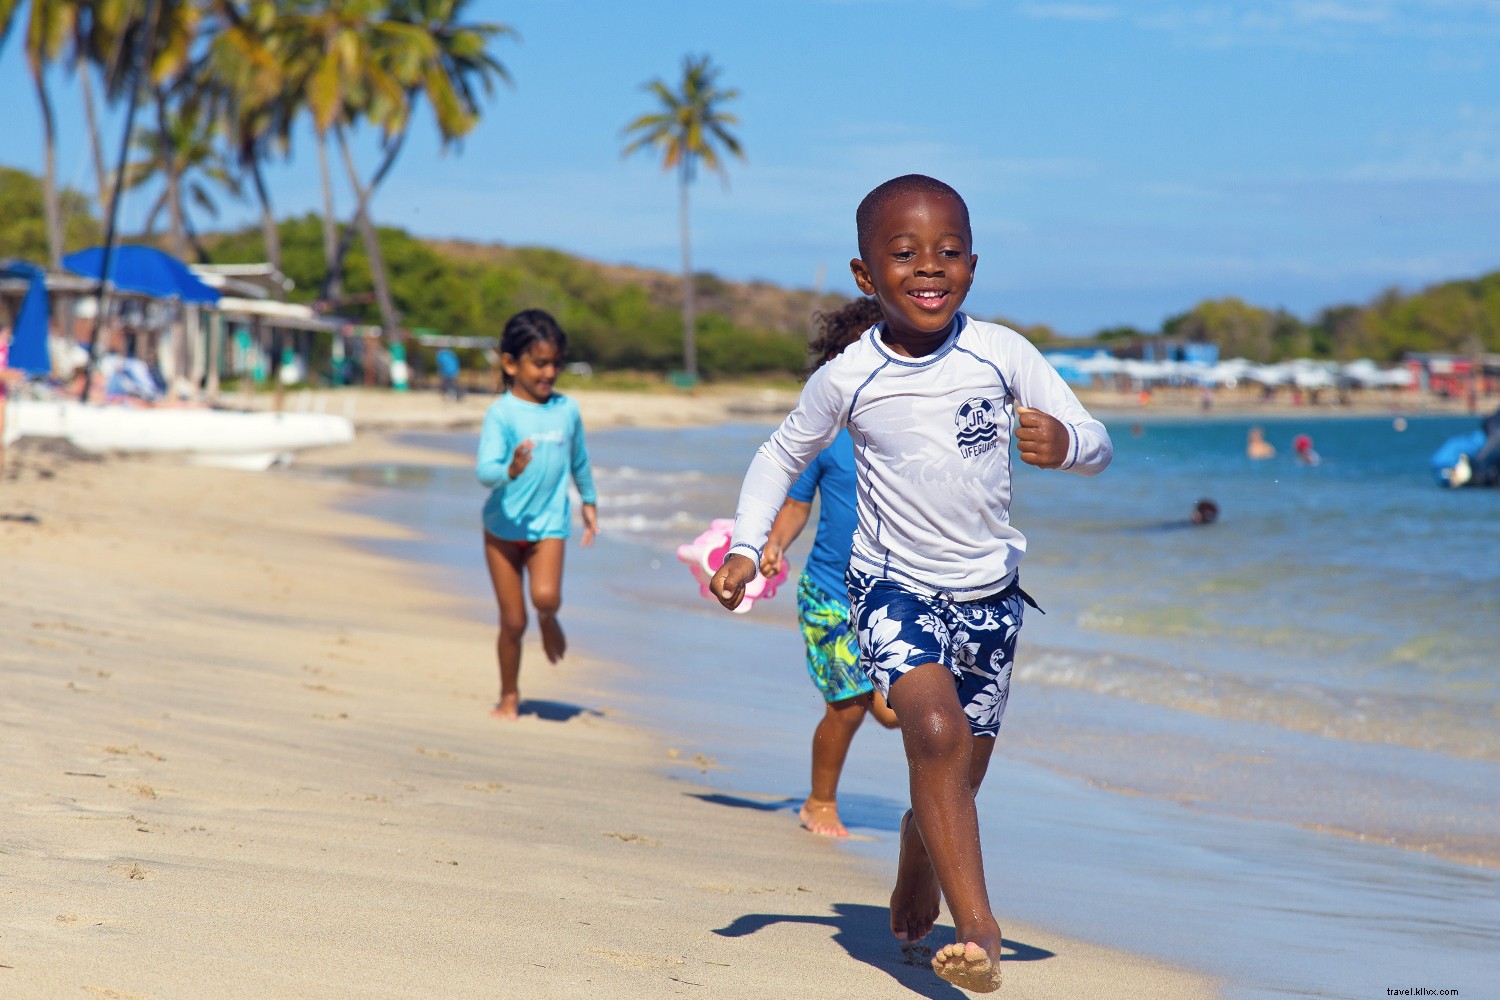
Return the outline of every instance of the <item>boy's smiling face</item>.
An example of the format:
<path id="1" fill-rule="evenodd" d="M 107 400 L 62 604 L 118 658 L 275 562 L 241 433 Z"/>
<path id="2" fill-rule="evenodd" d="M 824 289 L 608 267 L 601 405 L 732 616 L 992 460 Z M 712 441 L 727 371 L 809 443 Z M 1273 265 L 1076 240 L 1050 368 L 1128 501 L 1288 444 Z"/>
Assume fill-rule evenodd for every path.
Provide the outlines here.
<path id="1" fill-rule="evenodd" d="M 869 260 L 853 259 L 849 265 L 860 290 L 878 299 L 886 324 L 885 342 L 904 353 L 919 357 L 940 345 L 972 284 L 977 256 L 971 253 L 971 237 L 962 206 L 950 196 L 925 190 L 895 195 L 882 207 L 868 246 L 862 250 Z"/>

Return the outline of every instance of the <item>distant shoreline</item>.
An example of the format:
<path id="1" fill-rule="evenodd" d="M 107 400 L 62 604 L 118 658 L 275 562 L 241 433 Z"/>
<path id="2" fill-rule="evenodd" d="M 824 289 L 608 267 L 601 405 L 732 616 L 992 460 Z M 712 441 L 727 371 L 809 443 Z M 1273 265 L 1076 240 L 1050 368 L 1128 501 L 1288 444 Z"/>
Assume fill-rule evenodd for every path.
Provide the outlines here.
<path id="1" fill-rule="evenodd" d="M 1263 401 L 1258 387 L 1216 391 L 1211 408 L 1203 409 L 1201 390 L 1194 388 L 1156 389 L 1144 406 L 1138 393 L 1095 389 L 1078 390 L 1079 399 L 1092 413 L 1109 423 L 1147 423 L 1165 420 L 1224 419 L 1276 422 L 1343 418 L 1473 416 L 1476 421 L 1500 404 L 1500 396 L 1482 397 L 1471 412 L 1467 400 L 1369 391 L 1352 394 L 1346 404 L 1333 401 L 1296 405 L 1284 397 Z M 708 384 L 690 392 L 667 387 L 635 390 L 597 389 L 571 383 L 559 390 L 578 400 L 586 429 L 633 426 L 655 428 L 688 427 L 737 422 L 776 424 L 796 405 L 797 388 L 742 382 Z M 346 414 L 360 431 L 477 430 L 493 397 L 490 393 L 467 393 L 460 401 L 448 400 L 429 389 L 402 391 L 380 388 L 346 387 L 290 391 L 282 398 L 282 409 Z M 224 403 L 263 411 L 275 408 L 275 397 L 268 393 L 245 397 L 225 397 Z"/>

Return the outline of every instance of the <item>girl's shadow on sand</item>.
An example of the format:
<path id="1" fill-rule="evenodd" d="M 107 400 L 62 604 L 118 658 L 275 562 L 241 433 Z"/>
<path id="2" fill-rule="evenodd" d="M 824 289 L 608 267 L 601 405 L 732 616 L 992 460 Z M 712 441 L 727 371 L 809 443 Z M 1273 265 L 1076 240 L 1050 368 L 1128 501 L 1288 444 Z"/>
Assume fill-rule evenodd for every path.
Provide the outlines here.
<path id="1" fill-rule="evenodd" d="M 558 722 L 566 722 L 579 716 L 602 717 L 602 713 L 597 710 L 569 703 L 539 699 L 525 699 L 519 705 L 519 716 L 534 716 L 545 721 Z"/>
<path id="2" fill-rule="evenodd" d="M 882 971 L 913 992 L 930 1000 L 958 1000 L 968 995 L 936 977 L 930 968 L 931 942 L 944 943 L 953 939 L 954 933 L 952 926 L 938 924 L 927 939 L 909 949 L 902 950 L 890 935 L 888 908 L 864 904 L 834 903 L 834 917 L 788 914 L 747 914 L 736 919 L 727 927 L 716 929 L 712 933 L 727 937 L 744 937 L 776 923 L 798 923 L 828 926 L 836 931 L 832 938 L 853 958 Z M 1054 952 L 1006 939 L 1001 962 L 1036 961 L 1054 957 Z"/>

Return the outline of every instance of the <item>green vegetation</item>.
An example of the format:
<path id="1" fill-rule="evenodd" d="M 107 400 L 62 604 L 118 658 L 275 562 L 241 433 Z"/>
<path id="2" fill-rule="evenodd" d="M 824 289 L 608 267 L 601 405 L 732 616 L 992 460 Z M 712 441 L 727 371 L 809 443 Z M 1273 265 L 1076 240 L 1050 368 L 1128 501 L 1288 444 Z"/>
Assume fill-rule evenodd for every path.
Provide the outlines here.
<path id="1" fill-rule="evenodd" d="M 39 264 L 49 260 L 48 222 L 44 211 L 43 182 L 27 172 L 0 166 L 0 235 L 0 259 L 17 258 Z M 91 202 L 87 196 L 75 190 L 64 188 L 58 200 L 64 235 L 63 252 L 70 252 L 98 244 L 102 237 L 101 227 L 90 212 Z"/>
<path id="2" fill-rule="evenodd" d="M 1233 298 L 1207 301 L 1163 323 L 1163 334 L 1217 344 L 1225 357 L 1241 356 L 1257 362 L 1272 362 L 1294 357 L 1310 357 L 1346 361 L 1364 357 L 1387 363 L 1400 360 L 1405 354 L 1419 352 L 1467 354 L 1477 351 L 1500 352 L 1500 274 L 1500 270 L 1476 279 L 1446 282 L 1407 296 L 1391 289 L 1366 306 L 1340 305 L 1324 309 L 1308 324 L 1281 310 L 1266 310 Z"/>
<path id="3" fill-rule="evenodd" d="M 570 356 L 601 371 L 669 372 L 681 362 L 678 284 L 661 273 L 605 266 L 545 248 L 517 248 L 423 241 L 402 230 L 381 227 L 378 231 L 395 306 L 410 326 L 435 329 L 446 334 L 497 337 L 506 319 L 521 308 L 544 308 L 556 316 L 570 335 Z M 695 276 L 695 291 L 705 307 L 695 320 L 701 370 L 712 378 L 803 371 L 812 311 L 841 305 L 840 296 L 787 291 L 764 285 L 736 285 L 702 274 Z M 290 300 L 313 303 L 323 274 L 320 221 L 311 215 L 282 222 L 277 230 L 283 249 L 283 270 L 296 284 Z M 368 258 L 357 248 L 348 255 L 346 306 L 340 313 L 362 323 L 376 320 Z M 210 260 L 223 263 L 264 261 L 264 242 L 258 228 L 205 238 Z"/>
<path id="4" fill-rule="evenodd" d="M 681 282 L 668 273 L 593 262 L 552 249 L 425 240 L 402 230 L 381 227 L 377 235 L 391 274 L 392 299 L 409 327 L 427 327 L 447 334 L 497 337 L 506 318 L 519 309 L 537 307 L 552 311 L 569 331 L 572 356 L 622 385 L 654 383 L 681 363 Z M 1442 283 L 1410 295 L 1390 290 L 1366 305 L 1339 305 L 1322 310 L 1312 322 L 1230 298 L 1206 301 L 1164 323 L 1160 334 L 1218 344 L 1224 356 L 1271 362 L 1297 357 L 1397 361 L 1410 352 L 1500 352 L 1500 270 L 1478 278 Z M 838 308 L 844 297 L 757 283 L 733 283 L 699 272 L 692 283 L 701 310 L 695 320 L 701 370 L 709 378 L 801 374 L 814 312 Z M 26 172 L 0 167 L 0 256 L 43 262 L 48 253 L 41 181 Z M 296 282 L 292 301 L 314 302 L 325 271 L 318 216 L 283 220 L 274 230 L 283 248 L 282 270 Z M 207 258 L 218 263 L 265 261 L 264 231 L 256 227 L 202 237 Z M 347 260 L 348 301 L 340 313 L 360 323 L 378 322 L 368 257 L 356 247 Z M 61 200 L 69 250 L 98 243 L 101 229 L 82 194 L 64 190 Z M 1044 347 L 1073 345 L 1044 326 L 1028 327 L 997 317 Z M 1106 346 L 1152 333 L 1112 327 L 1087 340 Z M 432 360 L 417 349 L 419 365 Z"/>
<path id="5" fill-rule="evenodd" d="M 315 133 L 323 192 L 323 268 L 320 299 L 340 307 L 344 261 L 355 231 L 362 237 L 376 303 L 387 334 L 394 334 L 398 323 L 385 278 L 386 267 L 371 218 L 371 200 L 399 156 L 416 114 L 425 104 L 446 147 L 470 132 L 480 120 L 480 100 L 510 76 L 489 51 L 491 41 L 515 35 L 507 25 L 468 22 L 468 0 L 158 0 L 147 5 L 114 0 L 0 0 L 0 54 L 13 32 L 19 34 L 39 105 L 44 150 L 43 213 L 48 265 L 58 269 L 67 239 L 64 207 L 56 183 L 56 111 L 48 81 L 49 70 L 61 66 L 77 76 L 93 156 L 100 213 L 113 233 L 116 180 L 133 187 L 160 182 L 163 191 L 149 218 L 168 217 L 166 248 L 179 258 L 204 255 L 189 209 L 213 216 L 215 187 L 237 196 L 244 178 L 260 203 L 266 259 L 280 267 L 276 222 L 262 168 L 270 158 L 289 155 L 296 124 L 308 120 Z M 94 95 L 96 77 L 109 104 L 123 103 L 134 163 L 117 165 L 113 181 L 105 166 Z M 356 205 L 343 227 L 335 216 L 329 147 L 336 147 Z M 379 135 L 378 165 L 367 173 L 359 169 L 349 137 L 362 129 Z M 141 125 L 134 119 L 138 105 L 155 109 L 155 125 Z"/>

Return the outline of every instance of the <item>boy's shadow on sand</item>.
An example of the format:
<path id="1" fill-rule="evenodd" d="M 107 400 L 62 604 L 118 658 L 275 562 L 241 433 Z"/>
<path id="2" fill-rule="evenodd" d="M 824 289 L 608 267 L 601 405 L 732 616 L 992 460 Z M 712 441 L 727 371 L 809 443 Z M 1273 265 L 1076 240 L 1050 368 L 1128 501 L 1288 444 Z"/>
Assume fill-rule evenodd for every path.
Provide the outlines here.
<path id="1" fill-rule="evenodd" d="M 518 711 L 521 717 L 534 716 L 545 721 L 556 722 L 566 722 L 580 716 L 602 717 L 602 713 L 597 710 L 569 703 L 538 699 L 526 699 L 521 702 Z"/>
<path id="2" fill-rule="evenodd" d="M 913 992 L 930 1000 L 959 1000 L 968 994 L 936 977 L 929 965 L 933 948 L 953 940 L 954 932 L 950 925 L 938 924 L 928 938 L 904 953 L 890 933 L 889 911 L 886 907 L 852 903 L 834 903 L 835 916 L 818 916 L 787 914 L 748 914 L 737 918 L 727 927 L 716 929 L 712 933 L 727 937 L 744 937 L 776 923 L 802 923 L 828 926 L 836 930 L 833 938 L 852 958 L 882 971 Z M 1055 957 L 1053 952 L 1008 939 L 1004 943 L 1001 962 L 1037 961 Z"/>
<path id="3" fill-rule="evenodd" d="M 721 793 L 687 793 L 692 797 L 707 803 L 764 812 L 794 811 L 800 807 L 802 800 L 792 797 L 776 799 L 753 799 Z"/>
<path id="4" fill-rule="evenodd" d="M 900 820 L 907 808 L 903 802 L 887 798 L 856 793 L 844 793 L 839 796 L 840 815 L 847 826 L 896 833 L 900 828 Z M 800 797 L 760 797 L 754 798 L 717 792 L 713 793 L 688 793 L 693 797 L 710 804 L 767 812 L 785 812 L 796 814 L 804 800 Z"/>

